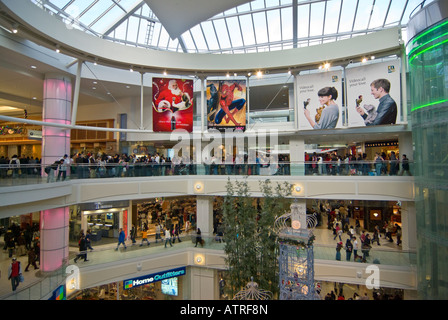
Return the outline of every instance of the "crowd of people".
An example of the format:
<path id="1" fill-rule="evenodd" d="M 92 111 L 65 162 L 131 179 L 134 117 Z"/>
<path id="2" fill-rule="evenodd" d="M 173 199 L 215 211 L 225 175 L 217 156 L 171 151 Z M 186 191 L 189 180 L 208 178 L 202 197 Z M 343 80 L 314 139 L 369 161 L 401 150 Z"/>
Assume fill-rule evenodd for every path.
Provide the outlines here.
<path id="1" fill-rule="evenodd" d="M 40 260 L 40 233 L 38 225 L 32 225 L 27 224 L 24 228 L 14 223 L 6 230 L 3 236 L 4 242 L 3 250 L 8 253 L 8 257 L 12 260 L 8 268 L 8 279 L 11 281 L 12 291 L 15 291 L 19 285 L 23 280 L 23 271 L 28 272 L 30 267 L 34 267 L 34 271 L 39 269 L 38 264 Z M 21 263 L 17 258 L 23 256 L 28 256 L 28 262 L 25 268 L 22 268 Z"/>
<path id="2" fill-rule="evenodd" d="M 376 223 L 372 235 L 364 229 L 362 227 L 358 219 L 354 219 L 354 225 L 350 225 L 350 216 L 346 207 L 341 206 L 339 207 L 333 207 L 326 209 L 321 207 L 321 211 L 325 212 L 327 216 L 327 229 L 332 230 L 333 238 L 336 242 L 336 254 L 335 259 L 339 261 L 343 260 L 342 252 L 345 251 L 345 261 L 364 262 L 365 264 L 370 256 L 370 251 L 373 245 L 381 246 L 380 237 L 389 242 L 394 242 L 392 235 L 396 236 L 396 244 L 398 247 L 401 243 L 401 226 L 397 223 L 390 221 L 386 221 L 382 224 Z M 373 259 L 372 263 L 380 263 L 379 259 Z"/>
<path id="3" fill-rule="evenodd" d="M 318 154 L 315 152 L 312 154 L 306 154 L 305 159 L 306 166 L 305 171 L 305 175 L 374 175 L 378 176 L 387 175 L 393 176 L 406 174 L 411 175 L 409 160 L 406 154 L 403 154 L 400 162 L 399 155 L 392 150 L 388 156 L 385 152 L 376 152 L 373 158 L 369 160 L 366 153 L 356 155 L 352 154 L 341 156 L 335 151 L 324 154 Z"/>
<path id="4" fill-rule="evenodd" d="M 70 176 L 80 179 L 93 178 L 122 177 L 179 175 L 193 175 L 198 174 L 198 167 L 191 157 L 181 156 L 167 157 L 159 153 L 140 155 L 122 153 L 122 154 L 109 155 L 105 153 L 86 153 L 80 152 L 70 156 L 66 154 L 51 164 L 46 164 L 44 170 L 48 182 L 63 180 Z M 340 155 L 335 151 L 322 154 L 315 153 L 305 155 L 305 175 L 401 175 L 406 174 L 411 175 L 409 160 L 405 154 L 399 160 L 399 155 L 393 151 L 388 154 L 377 152 L 372 159 L 368 159 L 366 154 L 350 155 Z M 218 159 L 214 156 L 207 158 L 201 164 L 206 175 L 290 175 L 290 157 L 286 154 L 280 154 L 274 157 L 264 153 L 256 153 L 252 160 L 247 154 L 225 155 L 222 159 Z M 25 157 L 19 157 L 15 155 L 11 158 L 0 156 L 0 178 L 41 175 L 41 160 L 37 158 Z"/>

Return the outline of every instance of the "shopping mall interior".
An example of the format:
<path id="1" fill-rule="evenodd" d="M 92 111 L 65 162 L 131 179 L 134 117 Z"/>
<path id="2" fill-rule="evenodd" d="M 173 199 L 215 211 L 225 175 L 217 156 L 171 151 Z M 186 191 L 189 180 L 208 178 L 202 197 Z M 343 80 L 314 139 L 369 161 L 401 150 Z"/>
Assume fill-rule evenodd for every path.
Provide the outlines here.
<path id="1" fill-rule="evenodd" d="M 446 112 L 447 78 L 448 5 L 445 1 L 397 0 L 273 0 L 191 1 L 191 15 L 179 3 L 159 0 L 28 0 L 24 1 L 0 0 L 0 244 L 0 300 L 243 300 L 252 299 L 291 300 L 444 300 L 448 298 L 448 267 L 444 262 L 448 254 L 446 176 L 448 116 Z M 231 243 L 249 245 L 258 258 L 263 257 L 263 233 L 266 228 L 274 245 L 274 276 L 265 280 L 263 272 L 244 264 L 243 254 L 233 265 Z M 234 278 L 236 268 L 244 276 L 240 287 Z M 16 274 L 16 261 L 20 262 L 22 278 Z M 273 293 L 262 285 L 277 284 Z M 255 237 L 248 238 L 245 232 L 251 228 Z M 251 213 L 255 219 L 244 220 Z"/>

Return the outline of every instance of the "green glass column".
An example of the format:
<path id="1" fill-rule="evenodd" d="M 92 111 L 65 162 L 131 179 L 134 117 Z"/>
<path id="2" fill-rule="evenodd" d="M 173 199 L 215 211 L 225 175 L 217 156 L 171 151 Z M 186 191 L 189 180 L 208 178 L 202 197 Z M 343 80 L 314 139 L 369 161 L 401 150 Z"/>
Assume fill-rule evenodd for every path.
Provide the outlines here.
<path id="1" fill-rule="evenodd" d="M 412 128 L 414 147 L 416 199 L 418 249 L 417 254 L 417 276 L 418 294 L 420 299 L 448 299 L 448 149 L 448 20 L 443 20 L 416 35 L 407 45 L 409 74 Z"/>

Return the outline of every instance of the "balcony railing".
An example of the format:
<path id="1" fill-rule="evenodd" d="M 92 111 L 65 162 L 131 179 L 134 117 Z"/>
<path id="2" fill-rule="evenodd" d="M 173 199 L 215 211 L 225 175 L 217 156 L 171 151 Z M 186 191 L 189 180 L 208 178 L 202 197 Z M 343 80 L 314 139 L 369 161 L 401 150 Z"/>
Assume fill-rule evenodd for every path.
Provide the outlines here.
<path id="1" fill-rule="evenodd" d="M 412 175 L 414 163 L 410 161 L 406 164 L 396 161 L 384 161 L 380 163 L 372 161 L 361 161 L 347 162 L 325 161 L 320 163 L 308 161 L 306 162 L 244 163 L 240 164 L 230 163 L 209 164 L 179 163 L 165 163 L 161 164 L 153 163 L 107 163 L 73 164 L 64 171 L 60 166 L 53 166 L 38 164 L 6 164 L 0 165 L 0 186 L 7 186 L 48 183 L 70 179 L 94 179 L 128 177 L 149 177 L 191 175 L 199 176 L 208 175 L 281 176 L 363 176 L 368 177 L 381 176 Z"/>

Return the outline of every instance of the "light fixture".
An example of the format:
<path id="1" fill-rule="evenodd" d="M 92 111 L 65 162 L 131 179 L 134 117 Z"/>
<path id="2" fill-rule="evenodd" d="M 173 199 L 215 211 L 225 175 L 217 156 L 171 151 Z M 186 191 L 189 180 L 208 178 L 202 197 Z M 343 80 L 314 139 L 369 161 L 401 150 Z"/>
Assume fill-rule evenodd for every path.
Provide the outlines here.
<path id="1" fill-rule="evenodd" d="M 371 56 L 371 60 L 375 60 L 376 57 L 373 55 Z"/>
<path id="2" fill-rule="evenodd" d="M 237 75 L 236 71 L 234 74 L 235 78 Z"/>
<path id="3" fill-rule="evenodd" d="M 228 78 L 231 76 L 229 75 L 231 74 L 227 73 L 226 76 Z"/>
<path id="4" fill-rule="evenodd" d="M 262 77 L 263 74 L 262 71 L 258 71 L 257 73 L 257 77 Z"/>
<path id="5" fill-rule="evenodd" d="M 368 59 L 367 58 L 363 58 L 362 61 L 362 63 L 366 63 Z"/>
<path id="6" fill-rule="evenodd" d="M 324 67 L 327 71 L 331 66 L 330 63 L 325 63 L 324 66 Z"/>
<path id="7" fill-rule="evenodd" d="M 134 71 L 132 65 L 130 68 L 130 72 L 133 72 Z"/>
<path id="8" fill-rule="evenodd" d="M 293 193 L 297 195 L 297 194 L 301 194 L 303 191 L 303 186 L 300 184 L 294 184 L 293 187 Z"/>
<path id="9" fill-rule="evenodd" d="M 55 48 L 56 46 L 56 50 L 54 50 L 58 53 L 60 53 L 60 45 L 58 44 L 56 44 Z"/>
<path id="10" fill-rule="evenodd" d="M 94 65 L 97 65 L 98 59 L 99 58 L 95 58 L 94 63 Z"/>
<path id="11" fill-rule="evenodd" d="M 201 192 L 203 189 L 203 184 L 200 182 L 196 182 L 194 186 L 195 191 L 197 192 Z"/>
<path id="12" fill-rule="evenodd" d="M 18 31 L 18 24 L 14 24 L 12 28 L 12 33 L 16 34 Z"/>
<path id="13" fill-rule="evenodd" d="M 38 68 L 34 65 L 29 66 L 33 69 L 34 69 Z"/>
<path id="14" fill-rule="evenodd" d="M 247 76 L 248 75 L 250 77 L 252 75 L 251 72 L 248 72 Z"/>
<path id="15" fill-rule="evenodd" d="M 168 72 L 164 71 L 163 74 L 165 76 L 168 74 L 166 73 Z"/>
<path id="16" fill-rule="evenodd" d="M 203 254 L 199 254 L 199 253 L 194 255 L 194 264 L 199 265 L 204 265 L 205 263 L 205 256 Z"/>

